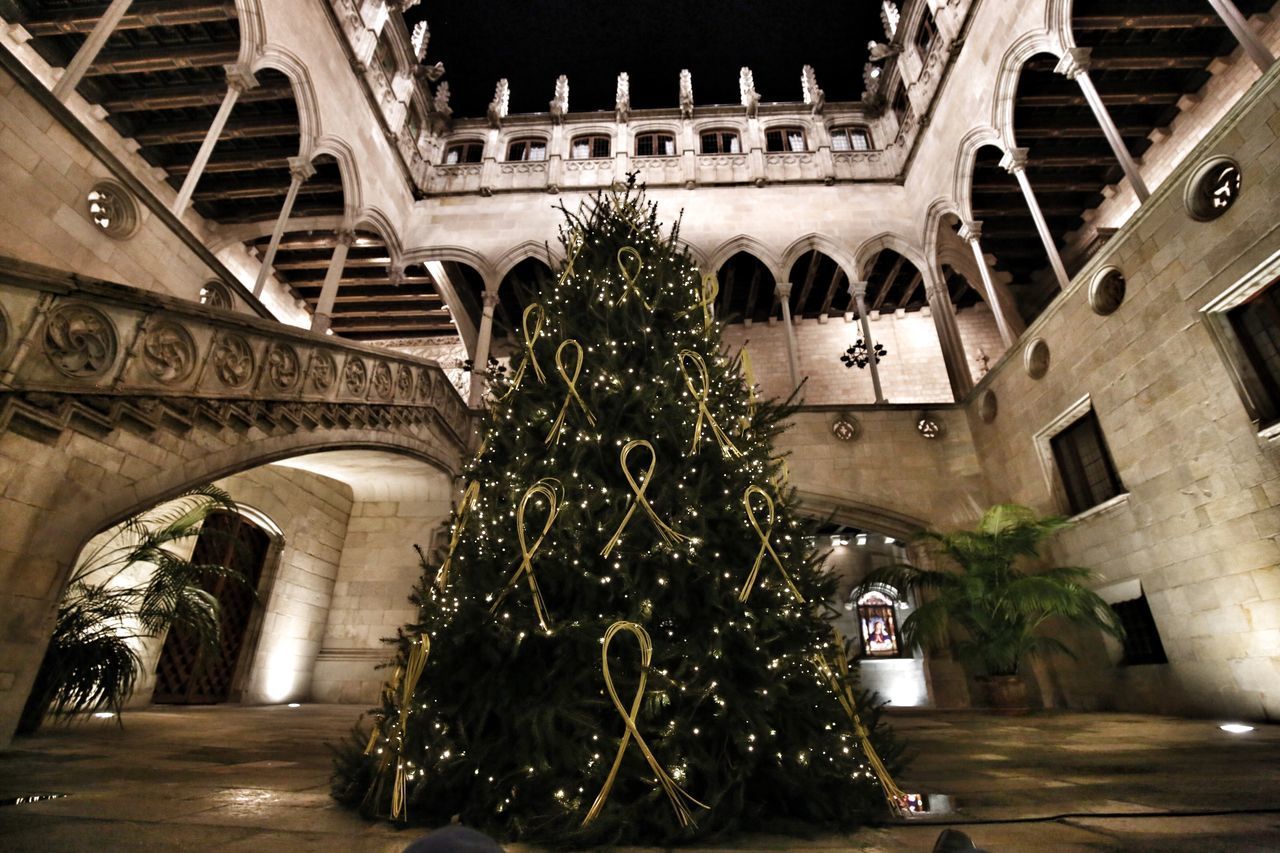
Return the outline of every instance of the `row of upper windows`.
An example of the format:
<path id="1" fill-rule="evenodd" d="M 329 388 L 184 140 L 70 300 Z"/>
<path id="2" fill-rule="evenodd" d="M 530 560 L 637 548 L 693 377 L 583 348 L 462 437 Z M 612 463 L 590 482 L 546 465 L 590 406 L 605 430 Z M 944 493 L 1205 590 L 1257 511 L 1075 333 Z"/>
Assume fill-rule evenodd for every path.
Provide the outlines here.
<path id="1" fill-rule="evenodd" d="M 803 152 L 809 150 L 807 134 L 802 127 L 779 127 L 766 130 L 766 152 Z M 634 157 L 676 156 L 675 136 L 669 133 L 649 132 L 636 135 Z M 739 134 L 736 130 L 718 129 L 702 132 L 701 137 L 701 154 L 730 154 L 743 152 Z M 570 144 L 570 159 L 608 158 L 611 154 L 611 139 L 608 135 L 584 134 L 573 138 Z M 833 151 L 865 151 L 873 148 L 869 130 L 864 127 L 843 127 L 831 130 L 831 146 Z M 527 137 L 513 140 L 508 144 L 506 161 L 541 161 L 547 158 L 547 140 L 542 137 Z M 446 150 L 444 164 L 479 163 L 483 157 L 484 143 L 477 141 L 453 143 Z"/>

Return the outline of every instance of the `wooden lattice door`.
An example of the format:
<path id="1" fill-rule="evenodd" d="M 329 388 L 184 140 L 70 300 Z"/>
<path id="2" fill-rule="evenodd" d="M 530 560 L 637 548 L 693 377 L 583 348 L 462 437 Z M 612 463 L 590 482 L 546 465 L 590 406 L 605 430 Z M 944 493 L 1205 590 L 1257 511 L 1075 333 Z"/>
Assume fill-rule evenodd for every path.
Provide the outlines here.
<path id="1" fill-rule="evenodd" d="M 271 539 L 264 531 L 242 516 L 234 513 L 215 512 L 205 520 L 192 555 L 193 562 L 239 569 L 248 580 L 247 584 L 234 583 L 222 577 L 208 578 L 202 586 L 216 597 L 220 604 L 221 646 L 215 654 L 204 650 L 185 632 L 175 629 L 168 633 L 157 668 L 157 678 L 153 701 L 157 703 L 202 704 L 225 702 L 229 697 L 255 604 L 254 592 L 260 581 Z"/>

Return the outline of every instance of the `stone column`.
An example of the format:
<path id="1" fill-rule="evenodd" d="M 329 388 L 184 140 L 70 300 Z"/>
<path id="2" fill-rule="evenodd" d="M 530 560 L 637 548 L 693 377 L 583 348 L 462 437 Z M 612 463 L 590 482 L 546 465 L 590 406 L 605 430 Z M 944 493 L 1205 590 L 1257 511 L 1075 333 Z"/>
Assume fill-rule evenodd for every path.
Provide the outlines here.
<path id="1" fill-rule="evenodd" d="M 131 5 L 132 0 L 113 0 L 68 65 L 51 91 L 57 100 L 64 102 L 70 97 Z"/>
<path id="2" fill-rule="evenodd" d="M 955 400 L 961 401 L 973 387 L 972 377 L 950 297 L 945 281 L 941 281 L 935 266 L 925 274 L 925 292 L 937 333 L 942 353 Z"/>
<path id="3" fill-rule="evenodd" d="M 1015 148 L 1007 152 L 999 164 L 1016 178 L 1043 244 L 1051 266 L 1061 289 L 1066 291 L 1070 281 L 1052 236 L 1025 171 L 1027 156 L 1027 148 Z"/>
<path id="4" fill-rule="evenodd" d="M 494 312 L 499 299 L 498 292 L 486 289 L 482 296 L 483 306 L 477 341 L 476 352 L 473 364 L 469 397 L 469 405 L 473 408 L 480 407 L 483 393 L 488 377 L 488 361 L 490 353 Z"/>
<path id="5" fill-rule="evenodd" d="M 1209 3 L 1221 18 L 1253 62 L 1265 73 L 1276 60 L 1267 46 L 1249 26 L 1243 15 L 1231 0 L 1209 0 Z"/>
<path id="6" fill-rule="evenodd" d="M 1006 313 L 1006 307 L 1000 297 L 980 245 L 981 223 L 965 223 L 961 227 L 958 235 L 970 245 L 980 272 L 988 304 L 994 315 L 1002 339 L 1007 349 L 1011 348 L 1016 341 L 1016 335 L 1013 330 L 1013 326 Z"/>
<path id="7" fill-rule="evenodd" d="M 796 341 L 789 303 L 789 299 L 792 287 L 792 282 L 776 282 L 775 289 L 781 304 L 782 315 L 785 328 L 790 380 L 793 388 L 797 387 L 800 382 L 800 374 Z"/>
<path id="8" fill-rule="evenodd" d="M 182 215 L 190 201 L 196 186 L 236 102 L 240 94 L 256 87 L 257 82 L 252 72 L 238 65 L 226 65 L 225 69 L 227 82 L 227 91 L 178 194 L 172 208 L 173 213 L 178 216 Z"/>
<path id="9" fill-rule="evenodd" d="M 291 157 L 289 163 L 291 182 L 279 215 L 275 224 L 267 250 L 262 260 L 253 289 L 253 296 L 260 297 L 288 222 L 294 204 L 302 183 L 315 174 L 315 168 L 309 159 L 301 157 Z"/>
<path id="10" fill-rule="evenodd" d="M 339 284 L 344 268 L 349 248 L 354 243 L 355 235 L 352 230 L 342 229 L 337 232 L 337 240 L 323 284 L 317 307 L 313 316 L 311 330 L 318 332 L 327 332 L 330 328 L 331 316 L 335 302 Z"/>
<path id="11" fill-rule="evenodd" d="M 1146 202 L 1150 194 L 1138 167 L 1088 74 L 1091 58 L 1091 48 L 1076 47 L 1067 50 L 1055 68 L 1056 72 L 1077 83 L 1140 202 Z"/>
<path id="12" fill-rule="evenodd" d="M 871 335 L 869 318 L 865 299 L 868 283 L 864 281 L 850 281 L 850 292 L 854 298 L 863 335 L 863 340 L 868 356 L 868 366 L 871 375 L 876 403 L 883 404 L 887 402 L 883 394 L 877 365 L 874 355 L 874 342 Z"/>

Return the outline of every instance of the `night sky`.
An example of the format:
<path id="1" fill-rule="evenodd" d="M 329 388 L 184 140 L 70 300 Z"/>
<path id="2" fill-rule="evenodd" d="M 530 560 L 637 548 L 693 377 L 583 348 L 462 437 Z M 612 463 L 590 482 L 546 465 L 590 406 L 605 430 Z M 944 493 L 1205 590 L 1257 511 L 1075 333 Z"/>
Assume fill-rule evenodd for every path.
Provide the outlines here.
<path id="1" fill-rule="evenodd" d="M 407 14 L 410 27 L 425 16 L 432 31 L 427 62 L 444 61 L 456 117 L 483 116 L 498 78 L 508 77 L 511 88 L 510 113 L 546 112 L 558 74 L 569 75 L 571 111 L 613 110 L 617 73 L 630 73 L 632 108 L 677 107 L 679 69 L 691 69 L 696 105 L 739 103 L 738 72 L 743 64 L 752 68 L 762 101 L 801 101 L 801 66 L 812 63 L 829 102 L 859 99 L 868 40 L 884 41 L 877 0 L 653 0 L 642 2 L 538 0 L 426 0 Z"/>

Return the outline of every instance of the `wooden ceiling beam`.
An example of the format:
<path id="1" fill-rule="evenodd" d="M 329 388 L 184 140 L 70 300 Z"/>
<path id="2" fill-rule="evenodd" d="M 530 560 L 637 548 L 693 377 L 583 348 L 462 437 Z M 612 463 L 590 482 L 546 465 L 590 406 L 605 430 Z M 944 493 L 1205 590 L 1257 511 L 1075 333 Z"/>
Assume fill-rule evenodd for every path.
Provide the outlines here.
<path id="1" fill-rule="evenodd" d="M 335 319 L 339 318 L 348 319 L 364 319 L 371 318 L 388 322 L 416 320 L 435 321 L 449 321 L 450 313 L 443 309 L 364 309 L 349 305 L 342 308 L 336 308 L 332 315 Z"/>
<path id="2" fill-rule="evenodd" d="M 226 86 L 221 83 L 209 83 L 167 87 L 150 87 L 138 91 L 118 93 L 99 102 L 100 106 L 112 113 L 122 113 L 199 107 L 203 106 L 218 107 L 225 96 Z M 248 103 L 293 100 L 292 87 L 287 83 L 274 83 L 259 86 L 240 94 L 236 103 Z"/>
<path id="3" fill-rule="evenodd" d="M 1108 87 L 1107 91 L 1100 88 L 1100 95 L 1107 106 L 1152 105 L 1161 106 L 1176 102 L 1184 93 L 1180 90 L 1166 86 L 1147 83 Z M 1018 107 L 1076 107 L 1087 108 L 1088 104 L 1080 90 L 1073 85 L 1071 89 L 1066 88 L 1035 92 L 1021 93 L 1017 96 L 1016 103 Z"/>
<path id="4" fill-rule="evenodd" d="M 227 123 L 219 138 L 220 140 L 261 138 L 279 136 L 297 136 L 301 132 L 297 117 L 254 117 L 237 119 L 233 117 Z M 142 145 L 197 143 L 202 142 L 209 129 L 208 121 L 166 124 L 158 123 L 152 127 L 136 132 L 133 138 Z"/>
<path id="5" fill-rule="evenodd" d="M 1074 31 L 1112 30 L 1167 29 L 1190 29 L 1222 26 L 1221 18 L 1211 12 L 1162 12 L 1154 8 L 1147 12 L 1125 14 L 1113 13 L 1093 13 L 1077 14 L 1072 17 L 1071 26 Z"/>
<path id="6" fill-rule="evenodd" d="M 829 314 L 835 297 L 838 293 L 840 283 L 844 277 L 844 269 L 838 264 L 837 264 L 827 288 L 822 304 L 819 311 L 819 316 L 825 316 Z"/>
<path id="7" fill-rule="evenodd" d="M 757 263 L 754 268 L 751 280 L 748 288 L 747 299 L 744 315 L 744 319 L 753 319 L 758 296 L 759 286 L 763 270 L 762 264 Z"/>
<path id="8" fill-rule="evenodd" d="M 910 305 L 923 279 L 922 273 L 918 269 L 908 285 L 904 296 L 899 307 L 906 307 Z"/>
<path id="9" fill-rule="evenodd" d="M 234 62 L 239 56 L 239 42 L 216 42 L 214 43 L 169 45 L 154 47 L 110 50 L 101 52 L 85 76 L 91 77 L 113 74 L 136 74 L 190 68 L 201 68 L 219 66 Z"/>
<path id="10" fill-rule="evenodd" d="M 794 303 L 793 314 L 803 314 L 804 308 L 814 284 L 819 265 L 819 253 L 816 249 L 811 251 L 804 282 Z"/>
<path id="11" fill-rule="evenodd" d="M 875 311 L 879 311 L 896 280 L 905 262 L 905 256 L 899 255 L 878 290 L 873 300 L 870 310 Z"/>
<path id="12" fill-rule="evenodd" d="M 451 323 L 425 323 L 417 322 L 391 323 L 381 323 L 343 322 L 340 315 L 335 315 L 331 318 L 334 334 L 357 333 L 382 333 L 389 337 L 402 337 L 405 331 L 412 330 L 428 333 L 432 332 L 441 333 L 456 333 L 456 327 Z"/>
<path id="13" fill-rule="evenodd" d="M 165 2 L 138 2 L 133 4 L 116 26 L 116 30 L 131 30 L 157 26 L 176 26 L 233 20 L 238 18 L 233 0 L 185 0 L 181 3 Z M 90 33 L 106 9 L 102 8 L 77 8 L 72 10 L 34 16 L 21 23 L 34 38 L 73 33 Z"/>
<path id="14" fill-rule="evenodd" d="M 1101 126 L 1091 121 L 1083 121 L 1077 125 L 1064 122 L 1042 125 L 1015 125 L 1014 133 L 1019 141 L 1034 139 L 1060 139 L 1105 138 Z M 1154 129 L 1148 124 L 1120 124 L 1117 128 L 1122 136 L 1137 137 L 1144 137 Z"/>
<path id="15" fill-rule="evenodd" d="M 251 152 L 228 152 L 221 154 L 215 153 L 204 169 L 206 173 L 228 173 L 287 169 L 289 165 L 288 160 L 297 153 L 295 149 L 276 149 L 271 151 Z M 185 175 L 190 169 L 190 163 L 185 161 L 181 163 L 165 164 L 161 166 L 171 175 Z"/>
<path id="16" fill-rule="evenodd" d="M 735 283 L 734 268 L 731 264 L 725 271 L 724 279 L 721 283 L 721 289 L 719 301 L 720 305 L 719 315 L 723 316 L 727 314 L 732 304 Z"/>
<path id="17" fill-rule="evenodd" d="M 277 256 L 282 258 L 273 264 L 275 268 L 282 271 L 301 270 L 327 270 L 329 263 L 329 258 L 291 259 L 283 251 Z M 389 256 L 374 257 L 347 257 L 343 269 L 379 268 L 384 269 L 390 264 L 391 260 Z"/>
<path id="18" fill-rule="evenodd" d="M 289 181 L 285 180 L 275 183 L 262 183 L 258 185 L 214 188 L 197 191 L 193 196 L 198 200 L 211 201 L 279 197 L 286 195 L 289 189 Z M 308 181 L 302 184 L 298 193 L 304 196 L 331 193 L 342 194 L 342 185 L 337 182 L 332 183 Z"/>

